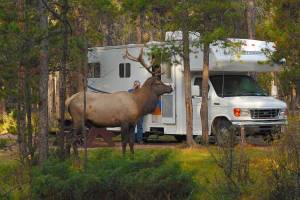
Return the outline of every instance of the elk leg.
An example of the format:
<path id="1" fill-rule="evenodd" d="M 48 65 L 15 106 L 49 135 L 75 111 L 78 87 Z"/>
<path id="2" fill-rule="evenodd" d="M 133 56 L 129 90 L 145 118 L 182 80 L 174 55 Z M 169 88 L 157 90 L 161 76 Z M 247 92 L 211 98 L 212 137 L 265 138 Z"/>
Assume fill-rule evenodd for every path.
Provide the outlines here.
<path id="1" fill-rule="evenodd" d="M 69 157 L 70 157 L 71 146 L 72 148 L 73 146 L 74 153 L 76 156 L 76 152 L 78 156 L 77 145 L 74 146 L 74 145 L 76 142 L 76 138 L 78 133 L 80 132 L 81 128 L 82 127 L 77 127 L 76 125 L 73 129 L 67 136 L 66 152 L 66 156 Z"/>
<path id="2" fill-rule="evenodd" d="M 71 132 L 67 134 L 66 138 L 66 142 L 65 155 L 66 157 L 70 157 L 71 148 L 73 140 L 72 141 L 73 135 L 75 135 L 78 131 L 78 129 L 74 127 Z"/>
<path id="3" fill-rule="evenodd" d="M 75 158 L 79 160 L 78 146 L 77 145 L 76 141 L 73 141 L 73 145 L 72 145 L 75 157 Z"/>
<path id="4" fill-rule="evenodd" d="M 134 149 L 135 135 L 134 136 L 135 125 L 133 124 L 132 123 L 129 127 L 129 142 L 130 150 L 133 156 L 134 152 Z"/>
<path id="5" fill-rule="evenodd" d="M 127 143 L 128 143 L 128 136 L 129 128 L 127 123 L 123 124 L 122 124 L 121 128 L 121 132 L 122 146 L 122 150 L 123 156 L 125 155 Z"/>

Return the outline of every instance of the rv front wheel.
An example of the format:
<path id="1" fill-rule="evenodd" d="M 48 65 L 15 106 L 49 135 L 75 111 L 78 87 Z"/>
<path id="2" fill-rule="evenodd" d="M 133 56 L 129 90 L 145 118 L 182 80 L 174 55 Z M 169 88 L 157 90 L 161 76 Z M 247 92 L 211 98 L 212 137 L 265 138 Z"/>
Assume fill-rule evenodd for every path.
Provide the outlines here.
<path id="1" fill-rule="evenodd" d="M 236 139 L 236 135 L 234 129 L 232 125 L 228 120 L 224 119 L 220 119 L 214 123 L 213 131 L 215 136 L 216 144 L 221 146 L 222 145 L 234 145 Z"/>

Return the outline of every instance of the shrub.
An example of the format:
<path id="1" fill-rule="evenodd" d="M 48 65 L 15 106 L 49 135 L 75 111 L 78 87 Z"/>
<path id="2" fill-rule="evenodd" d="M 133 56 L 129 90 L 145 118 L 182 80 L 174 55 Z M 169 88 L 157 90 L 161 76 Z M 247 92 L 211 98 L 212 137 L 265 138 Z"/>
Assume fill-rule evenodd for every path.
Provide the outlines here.
<path id="1" fill-rule="evenodd" d="M 80 169 L 73 167 L 71 162 L 60 162 L 56 160 L 50 160 L 44 164 L 41 168 L 34 170 L 33 181 L 33 193 L 35 199 L 186 199 L 190 198 L 195 187 L 195 183 L 192 178 L 193 174 L 182 170 L 179 164 L 172 159 L 172 155 L 170 151 L 140 151 L 135 155 L 135 159 L 123 158 L 120 153 L 112 150 L 101 150 L 93 153 L 89 160 L 87 172 L 83 173 Z"/>
<path id="2" fill-rule="evenodd" d="M 9 143 L 9 139 L 4 139 L 0 138 L 0 150 L 6 148 L 7 147 Z"/>
<path id="3" fill-rule="evenodd" d="M 272 158 L 269 166 L 267 179 L 268 185 L 269 195 L 268 199 L 280 199 L 284 200 L 293 199 L 300 199 L 300 132 L 299 121 L 293 122 L 290 121 L 290 124 L 287 130 L 284 134 L 274 145 L 274 154 Z"/>
<path id="4" fill-rule="evenodd" d="M 17 130 L 17 126 L 16 121 L 14 118 L 14 115 L 12 111 L 11 113 L 2 115 L 1 117 L 0 115 L 0 134 L 8 134 L 6 133 L 16 134 Z"/>
<path id="5" fill-rule="evenodd" d="M 28 170 L 25 166 L 20 166 L 18 162 L 14 161 L 1 160 L 0 163 L 0 199 L 28 199 L 29 193 L 29 186 L 28 182 L 29 182 Z"/>
<path id="6" fill-rule="evenodd" d="M 250 171 L 250 161 L 248 156 L 245 151 L 243 146 L 235 147 L 237 141 L 236 134 L 238 130 L 231 126 L 228 130 L 222 130 L 224 131 L 217 130 L 218 144 L 216 155 L 211 151 L 211 155 L 214 159 L 215 162 L 222 172 L 218 178 L 217 176 L 216 193 L 217 198 L 234 199 L 240 199 L 242 195 L 244 190 L 251 184 Z"/>

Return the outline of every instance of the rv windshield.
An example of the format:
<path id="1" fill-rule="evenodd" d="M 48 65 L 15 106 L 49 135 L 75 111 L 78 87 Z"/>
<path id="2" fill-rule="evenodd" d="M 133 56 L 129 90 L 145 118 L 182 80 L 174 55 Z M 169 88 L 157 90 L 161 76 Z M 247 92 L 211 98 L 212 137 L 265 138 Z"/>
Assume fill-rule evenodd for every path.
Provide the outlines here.
<path id="1" fill-rule="evenodd" d="M 211 75 L 210 80 L 218 96 L 230 97 L 233 96 L 266 96 L 266 94 L 261 90 L 257 84 L 251 77 L 243 75 L 218 75 L 216 76 L 212 76 Z M 224 86 L 222 87 L 223 82 L 224 82 Z"/>

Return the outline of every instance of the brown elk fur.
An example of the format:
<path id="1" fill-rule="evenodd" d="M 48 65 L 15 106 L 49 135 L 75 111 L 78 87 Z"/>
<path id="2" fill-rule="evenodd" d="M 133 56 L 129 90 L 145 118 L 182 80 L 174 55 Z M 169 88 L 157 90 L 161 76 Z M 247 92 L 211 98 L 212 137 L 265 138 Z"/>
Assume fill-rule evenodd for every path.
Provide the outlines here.
<path id="1" fill-rule="evenodd" d="M 134 129 L 138 119 L 145 115 L 154 111 L 159 96 L 163 94 L 172 92 L 172 88 L 164 84 L 154 76 L 146 80 L 142 87 L 131 93 L 123 91 L 110 94 L 96 93 L 88 92 L 86 95 L 86 125 L 89 125 L 97 127 L 121 127 L 122 143 L 122 149 L 124 155 L 127 143 L 129 142 L 131 152 L 134 153 L 133 147 L 134 141 Z M 66 106 L 72 118 L 73 124 L 73 135 L 76 135 L 80 131 L 83 118 L 83 91 L 75 94 L 66 100 Z"/>

